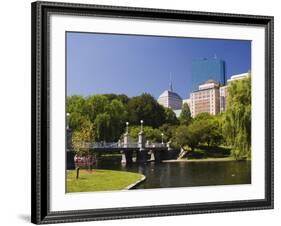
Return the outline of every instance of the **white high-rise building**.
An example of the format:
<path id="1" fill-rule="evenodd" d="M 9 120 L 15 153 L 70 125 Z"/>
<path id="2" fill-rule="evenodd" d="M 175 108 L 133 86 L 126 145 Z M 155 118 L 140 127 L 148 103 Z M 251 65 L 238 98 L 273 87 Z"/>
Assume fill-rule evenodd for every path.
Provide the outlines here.
<path id="1" fill-rule="evenodd" d="M 172 110 L 176 110 L 181 109 L 182 105 L 182 99 L 177 93 L 173 92 L 172 82 L 170 82 L 170 86 L 168 90 L 165 90 L 159 97 L 157 101 L 158 101 L 158 103 L 167 108 L 171 108 Z"/>

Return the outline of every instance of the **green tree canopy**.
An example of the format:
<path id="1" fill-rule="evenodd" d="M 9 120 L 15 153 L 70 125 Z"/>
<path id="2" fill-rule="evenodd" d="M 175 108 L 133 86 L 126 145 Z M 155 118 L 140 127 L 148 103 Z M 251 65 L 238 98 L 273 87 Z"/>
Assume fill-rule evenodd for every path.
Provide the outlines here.
<path id="1" fill-rule="evenodd" d="M 223 142 L 223 138 L 222 133 L 220 122 L 220 118 L 221 117 L 212 115 L 207 112 L 204 112 L 197 115 L 194 118 L 192 123 L 196 123 L 197 122 L 200 127 L 201 133 L 200 142 L 203 143 L 207 144 L 208 146 L 213 145 L 218 145 L 222 143 Z"/>
<path id="2" fill-rule="evenodd" d="M 96 141 L 109 141 L 111 137 L 110 130 L 110 115 L 107 113 L 106 112 L 98 114 L 96 118 L 95 117 L 94 125 L 96 129 Z"/>
<path id="3" fill-rule="evenodd" d="M 198 114 L 194 117 L 195 122 L 196 121 L 200 121 L 204 120 L 209 121 L 207 120 L 212 120 L 214 116 L 213 117 L 210 113 L 206 112 L 203 112 Z"/>
<path id="4" fill-rule="evenodd" d="M 169 108 L 165 108 L 165 123 L 168 124 L 173 125 L 177 125 L 179 122 L 176 116 L 176 115 L 173 110 Z"/>
<path id="5" fill-rule="evenodd" d="M 164 107 L 163 107 L 149 94 L 145 93 L 141 95 L 136 97 L 131 98 L 128 104 L 128 108 L 129 122 L 133 125 L 138 125 L 140 124 L 140 120 L 143 120 L 145 125 L 148 126 L 152 126 L 150 127 L 156 128 L 160 126 L 164 123 L 165 119 L 165 112 Z"/>
<path id="6" fill-rule="evenodd" d="M 152 142 L 161 142 L 162 139 L 161 132 L 159 129 L 155 129 L 149 126 L 144 126 L 143 129 L 143 131 L 145 135 L 146 140 L 148 140 Z M 140 127 L 138 126 L 132 126 L 134 127 L 130 127 L 129 134 L 130 137 L 133 138 L 134 141 L 137 141 L 139 132 L 140 132 Z"/>
<path id="7" fill-rule="evenodd" d="M 89 120 L 88 116 L 79 112 L 75 112 L 77 111 L 70 113 L 69 121 L 69 125 L 70 127 L 73 131 L 78 130 L 82 129 L 81 128 L 84 124 L 84 122 Z"/>
<path id="8" fill-rule="evenodd" d="M 184 125 L 180 125 L 175 131 L 173 140 L 176 145 L 184 149 L 184 150 L 193 151 L 195 147 L 199 144 L 200 140 L 200 128 L 194 122 L 193 126 L 191 123 L 189 126 Z"/>
<path id="9" fill-rule="evenodd" d="M 98 114 L 103 113 L 104 113 L 108 104 L 110 103 L 106 96 L 102 95 L 95 95 L 91 96 L 88 96 L 85 101 L 86 101 L 85 106 L 86 104 L 86 113 L 89 117 L 92 122 L 95 121 L 96 118 Z"/>
<path id="10" fill-rule="evenodd" d="M 221 127 L 220 127 L 218 118 L 209 114 L 202 113 L 195 117 L 188 126 L 186 125 L 181 125 L 176 129 L 173 137 L 173 141 L 179 146 L 183 148 L 187 146 L 193 151 L 195 147 L 201 144 L 213 145 L 217 145 L 221 144 L 223 139 L 222 134 Z"/>
<path id="11" fill-rule="evenodd" d="M 247 78 L 231 82 L 227 90 L 228 94 L 227 107 L 224 117 L 223 129 L 223 133 L 228 144 L 232 145 L 232 155 L 237 159 L 243 159 L 247 158 L 251 156 L 251 78 L 249 77 Z"/>
<path id="12" fill-rule="evenodd" d="M 110 104 L 106 107 L 106 111 L 110 117 L 109 126 L 107 133 L 111 136 L 110 137 L 109 141 L 117 141 L 120 137 L 123 131 L 124 131 L 126 119 L 127 119 L 127 112 L 122 102 L 116 99 L 113 99 Z"/>
<path id="13" fill-rule="evenodd" d="M 83 155 L 88 154 L 90 146 L 90 144 L 94 139 L 95 135 L 94 130 L 95 132 L 93 123 L 88 119 L 83 121 L 81 127 L 73 132 L 72 139 L 73 148 L 78 155 Z"/>
<path id="14" fill-rule="evenodd" d="M 127 95 L 123 94 L 103 94 L 108 100 L 110 103 L 113 100 L 117 100 L 121 101 L 124 106 L 126 106 L 128 103 L 130 99 Z"/>
<path id="15" fill-rule="evenodd" d="M 189 125 L 192 119 L 190 109 L 187 103 L 184 103 L 182 106 L 182 110 L 180 114 L 179 119 L 181 125 Z"/>
<path id="16" fill-rule="evenodd" d="M 79 113 L 82 115 L 85 114 L 85 100 L 82 96 L 76 95 L 72 95 L 74 96 L 68 96 L 67 98 L 67 102 L 66 111 L 71 114 L 72 113 L 74 112 Z"/>
<path id="17" fill-rule="evenodd" d="M 203 143 L 206 143 L 208 146 L 213 145 L 218 145 L 222 143 L 223 139 L 222 134 L 220 129 L 219 124 L 217 120 L 213 118 L 214 119 L 206 120 L 197 121 L 200 122 L 201 130 L 201 137 L 200 141 Z"/>
<path id="18" fill-rule="evenodd" d="M 166 123 L 162 125 L 159 129 L 161 132 L 162 133 L 164 134 L 164 140 L 167 142 L 171 140 L 172 140 L 173 136 L 174 133 L 177 127 L 177 125 L 173 125 Z"/>

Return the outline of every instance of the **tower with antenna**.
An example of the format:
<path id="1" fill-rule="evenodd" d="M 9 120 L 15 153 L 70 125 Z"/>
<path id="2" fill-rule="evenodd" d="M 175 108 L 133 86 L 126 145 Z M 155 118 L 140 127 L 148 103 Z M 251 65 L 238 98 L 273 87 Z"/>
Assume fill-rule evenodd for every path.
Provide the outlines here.
<path id="1" fill-rule="evenodd" d="M 170 71 L 170 78 L 169 91 L 173 92 L 172 79 L 172 75 Z"/>
<path id="2" fill-rule="evenodd" d="M 171 108 L 173 110 L 177 110 L 181 109 L 182 105 L 182 99 L 176 92 L 175 93 L 173 89 L 172 78 L 172 73 L 170 73 L 170 81 L 168 89 L 163 92 L 159 97 L 157 101 L 158 101 L 158 103 L 167 108 Z"/>

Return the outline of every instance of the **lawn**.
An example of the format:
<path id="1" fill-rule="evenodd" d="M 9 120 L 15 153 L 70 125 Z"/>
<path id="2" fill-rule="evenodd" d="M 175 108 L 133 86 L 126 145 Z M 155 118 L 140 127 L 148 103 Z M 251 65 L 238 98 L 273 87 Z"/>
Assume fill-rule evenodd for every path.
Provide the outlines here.
<path id="1" fill-rule="evenodd" d="M 67 192 L 81 192 L 100 191 L 121 190 L 143 178 L 144 176 L 141 174 L 121 171 L 105 170 L 94 170 L 90 171 L 86 170 L 80 170 L 79 177 L 80 178 L 76 179 L 76 170 L 67 170 Z"/>

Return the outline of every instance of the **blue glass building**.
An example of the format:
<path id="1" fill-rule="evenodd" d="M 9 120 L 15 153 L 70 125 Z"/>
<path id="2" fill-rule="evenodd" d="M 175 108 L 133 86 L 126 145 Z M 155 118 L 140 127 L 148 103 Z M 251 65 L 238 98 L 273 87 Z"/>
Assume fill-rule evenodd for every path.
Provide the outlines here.
<path id="1" fill-rule="evenodd" d="M 198 86 L 204 83 L 209 80 L 213 80 L 220 84 L 221 85 L 225 85 L 226 81 L 226 72 L 225 63 L 223 60 L 215 58 L 211 59 L 207 59 L 205 58 L 201 60 L 197 60 L 193 62 L 192 63 L 191 69 L 192 85 L 192 92 L 198 90 Z"/>

